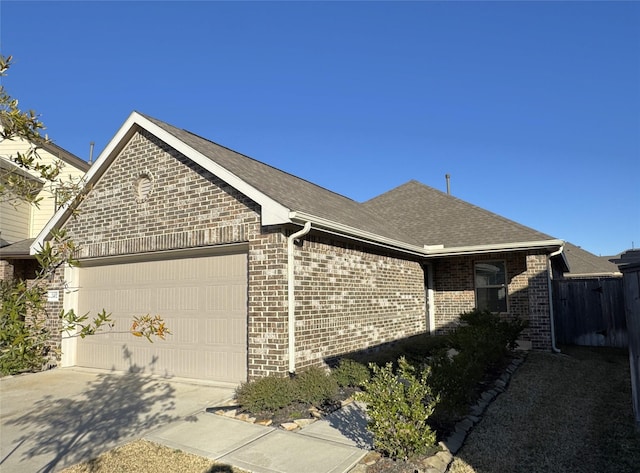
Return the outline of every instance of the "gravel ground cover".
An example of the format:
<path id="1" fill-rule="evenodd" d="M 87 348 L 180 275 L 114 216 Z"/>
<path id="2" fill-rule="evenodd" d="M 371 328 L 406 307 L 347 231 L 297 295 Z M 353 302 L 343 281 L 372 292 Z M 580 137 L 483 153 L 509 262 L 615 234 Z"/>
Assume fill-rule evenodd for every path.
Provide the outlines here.
<path id="1" fill-rule="evenodd" d="M 561 355 L 546 353 L 530 353 L 527 360 L 514 376 L 507 391 L 499 396 L 486 412 L 483 421 L 473 429 L 449 470 L 453 473 L 535 473 L 539 472 L 604 473 L 636 473 L 640 471 L 640 435 L 634 430 L 632 411 L 629 364 L 626 350 L 582 347 L 565 347 Z"/>
<path id="2" fill-rule="evenodd" d="M 167 447 L 143 440 L 137 440 L 111 450 L 88 462 L 78 464 L 63 470 L 62 473 L 148 473 L 152 472 L 175 473 L 248 473 L 243 470 L 233 468 L 228 465 L 216 463 L 209 459 Z"/>

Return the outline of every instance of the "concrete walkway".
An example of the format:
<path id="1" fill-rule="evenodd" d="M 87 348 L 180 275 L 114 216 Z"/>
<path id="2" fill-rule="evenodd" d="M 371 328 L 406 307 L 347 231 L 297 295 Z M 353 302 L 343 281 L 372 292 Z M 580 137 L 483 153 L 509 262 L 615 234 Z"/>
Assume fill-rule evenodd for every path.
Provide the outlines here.
<path id="1" fill-rule="evenodd" d="M 280 429 L 251 424 L 205 412 L 207 408 L 218 406 L 233 397 L 233 387 L 196 383 L 192 381 L 149 376 L 142 370 L 126 373 L 66 368 L 0 379 L 0 472 L 54 472 L 76 463 L 89 460 L 114 447 L 139 438 L 143 438 L 194 453 L 256 473 L 345 473 L 364 456 L 372 441 L 366 434 L 364 415 L 357 405 L 353 404 L 299 431 L 287 432 Z"/>
<path id="2" fill-rule="evenodd" d="M 150 433 L 145 439 L 213 459 L 221 463 L 235 466 L 256 473 L 346 473 L 367 453 L 372 441 L 366 430 L 366 420 L 361 407 L 354 403 L 298 431 L 289 432 L 281 429 L 252 424 L 210 413 L 197 414 L 197 423 L 178 422 Z"/>

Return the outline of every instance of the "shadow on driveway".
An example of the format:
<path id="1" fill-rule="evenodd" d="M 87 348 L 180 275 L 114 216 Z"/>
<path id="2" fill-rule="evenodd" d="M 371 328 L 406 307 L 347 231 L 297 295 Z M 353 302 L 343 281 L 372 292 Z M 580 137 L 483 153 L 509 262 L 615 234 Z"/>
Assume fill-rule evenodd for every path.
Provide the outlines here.
<path id="1" fill-rule="evenodd" d="M 145 375 L 144 370 L 133 367 L 127 374 L 107 373 L 94 375 L 93 380 L 87 383 L 84 389 L 67 389 L 68 397 L 56 397 L 65 394 L 65 385 L 54 390 L 58 395 L 46 394 L 31 404 L 18 409 L 12 417 L 3 421 L 2 457 L 0 461 L 0 468 L 4 471 L 29 471 L 48 472 L 92 458 L 112 447 L 149 430 L 177 419 L 175 412 L 175 389 L 169 382 Z M 51 392 L 46 387 L 47 377 L 40 377 L 37 389 L 44 393 Z"/>

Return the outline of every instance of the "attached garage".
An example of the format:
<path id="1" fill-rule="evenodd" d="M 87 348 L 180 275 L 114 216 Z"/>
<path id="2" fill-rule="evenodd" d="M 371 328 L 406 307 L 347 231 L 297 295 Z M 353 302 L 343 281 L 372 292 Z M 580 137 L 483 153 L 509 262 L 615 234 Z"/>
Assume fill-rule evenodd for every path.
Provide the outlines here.
<path id="1" fill-rule="evenodd" d="M 78 310 L 80 314 L 98 312 L 103 308 L 110 312 L 115 323 L 112 333 L 77 340 L 76 365 L 85 367 L 122 370 L 141 368 L 149 373 L 222 382 L 238 383 L 247 380 L 247 253 L 237 253 L 187 257 L 163 254 L 161 259 L 128 259 L 123 262 L 106 259 L 99 263 L 86 262 L 79 270 Z M 157 340 L 151 343 L 144 338 L 136 338 L 127 332 L 134 316 L 148 314 L 161 316 L 172 333 L 164 340 Z"/>

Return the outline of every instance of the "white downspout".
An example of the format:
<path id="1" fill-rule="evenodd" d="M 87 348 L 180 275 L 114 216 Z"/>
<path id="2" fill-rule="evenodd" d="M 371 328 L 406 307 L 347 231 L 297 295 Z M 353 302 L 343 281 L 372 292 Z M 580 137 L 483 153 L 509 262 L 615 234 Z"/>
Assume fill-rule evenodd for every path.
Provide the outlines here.
<path id="1" fill-rule="evenodd" d="M 289 373 L 295 373 L 295 297 L 294 252 L 294 240 L 304 236 L 311 230 L 311 222 L 307 221 L 302 229 L 288 237 L 287 246 L 287 255 L 288 259 L 287 266 L 287 275 L 288 289 L 287 293 L 288 299 L 288 340 L 289 362 Z"/>
<path id="2" fill-rule="evenodd" d="M 552 351 L 556 353 L 561 353 L 560 349 L 558 349 L 556 345 L 555 332 L 555 325 L 553 303 L 552 276 L 551 258 L 561 254 L 564 248 L 564 244 L 558 250 L 548 255 L 547 259 L 548 285 L 549 300 L 550 318 L 551 337 Z"/>

